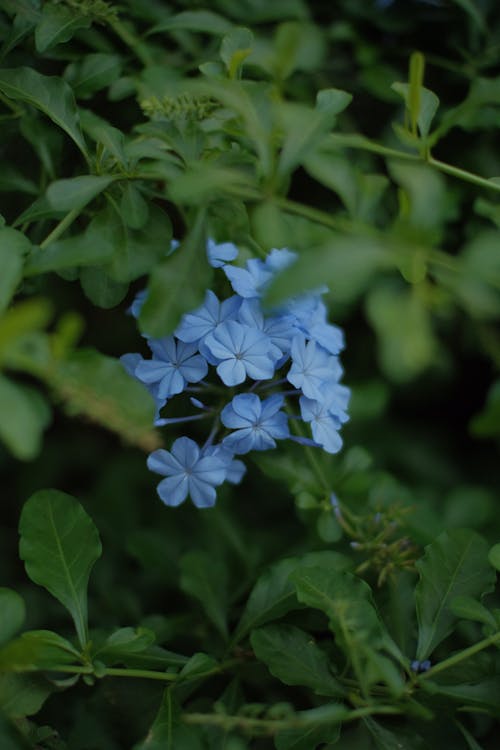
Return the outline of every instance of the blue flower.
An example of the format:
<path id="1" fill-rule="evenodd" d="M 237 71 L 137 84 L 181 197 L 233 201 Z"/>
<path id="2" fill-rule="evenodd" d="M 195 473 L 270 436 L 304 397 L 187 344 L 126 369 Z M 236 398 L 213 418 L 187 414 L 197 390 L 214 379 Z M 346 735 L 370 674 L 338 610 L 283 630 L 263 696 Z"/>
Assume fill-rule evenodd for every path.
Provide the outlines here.
<path id="1" fill-rule="evenodd" d="M 258 329 L 229 320 L 220 325 L 210 334 L 206 338 L 204 343 L 209 352 L 217 361 L 217 372 L 225 385 L 234 386 L 244 382 L 247 375 L 256 380 L 270 379 L 274 374 L 275 364 L 271 351 L 272 345 L 270 339 Z"/>
<path id="2" fill-rule="evenodd" d="M 236 266 L 224 265 L 223 269 L 235 292 L 244 298 L 260 297 L 265 287 L 270 281 L 273 275 L 273 271 L 266 267 L 265 263 L 259 259 L 252 258 L 246 262 L 246 268 L 241 268 Z"/>
<path id="3" fill-rule="evenodd" d="M 307 398 L 322 400 L 324 395 L 325 383 L 338 381 L 342 371 L 338 358 L 331 355 L 313 341 L 306 343 L 306 339 L 302 336 L 296 336 L 293 341 L 291 349 L 292 365 L 287 375 L 287 379 L 297 388 L 301 389 Z"/>
<path id="4" fill-rule="evenodd" d="M 342 446 L 342 440 L 340 436 L 339 431 L 341 424 L 340 420 L 330 412 L 328 405 L 319 401 L 302 396 L 299 401 L 301 413 L 303 420 L 311 423 L 311 428 L 314 440 L 319 445 L 326 451 L 333 454 L 338 452 Z"/>
<path id="5" fill-rule="evenodd" d="M 234 244 L 228 242 L 217 244 L 213 239 L 209 238 L 207 242 L 207 255 L 209 262 L 212 267 L 217 268 L 224 266 L 229 261 L 235 260 L 238 255 L 238 250 Z"/>
<path id="6" fill-rule="evenodd" d="M 174 441 L 171 451 L 160 449 L 153 452 L 147 459 L 148 468 L 152 471 L 166 477 L 157 486 L 158 495 L 164 503 L 170 506 L 179 506 L 189 495 L 196 507 L 201 508 L 211 507 L 215 504 L 216 496 L 215 487 L 223 483 L 227 472 L 227 459 L 218 455 L 203 455 L 195 442 L 187 437 L 181 437 Z"/>
<path id="7" fill-rule="evenodd" d="M 253 450 L 265 450 L 276 447 L 275 439 L 284 439 L 290 436 L 286 414 L 280 411 L 285 398 L 280 394 L 273 395 L 262 402 L 256 394 L 249 393 L 235 396 L 231 402 L 222 410 L 221 421 L 226 427 L 236 430 L 224 438 L 223 445 L 238 454 L 243 454 Z"/>
<path id="8" fill-rule="evenodd" d="M 194 383 L 203 379 L 209 370 L 206 360 L 200 355 L 196 353 L 198 349 L 195 345 L 177 341 L 171 336 L 157 340 L 149 340 L 148 343 L 154 355 L 153 360 L 142 360 L 135 369 L 135 375 L 146 384 L 158 383 L 158 398 L 164 398 L 183 392 L 186 382 Z"/>
<path id="9" fill-rule="evenodd" d="M 246 471 L 246 467 L 242 461 L 234 459 L 234 453 L 220 443 L 215 445 L 211 445 L 204 448 L 203 453 L 204 456 L 218 456 L 224 461 L 226 468 L 226 475 L 225 480 L 232 484 L 239 484 L 241 481 Z"/>
<path id="10" fill-rule="evenodd" d="M 241 304 L 241 300 L 238 296 L 234 295 L 221 303 L 213 292 L 209 290 L 206 294 L 204 304 L 192 312 L 184 315 L 175 333 L 180 340 L 189 343 L 199 342 L 204 340 L 208 334 L 214 331 L 217 326 L 227 320 L 234 319 Z"/>

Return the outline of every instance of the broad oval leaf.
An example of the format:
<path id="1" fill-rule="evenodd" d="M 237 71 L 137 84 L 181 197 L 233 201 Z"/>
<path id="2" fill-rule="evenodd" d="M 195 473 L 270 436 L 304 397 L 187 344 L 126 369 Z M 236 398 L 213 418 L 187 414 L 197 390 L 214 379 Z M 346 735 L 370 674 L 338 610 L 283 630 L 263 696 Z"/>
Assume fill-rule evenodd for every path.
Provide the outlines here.
<path id="1" fill-rule="evenodd" d="M 32 388 L 27 386 L 18 384 L 1 374 L 0 375 L 0 412 L 2 416 L 0 422 L 0 439 L 4 442 L 15 457 L 25 461 L 33 459 L 39 452 L 41 445 L 42 434 L 50 419 L 51 411 L 41 394 Z"/>
<path id="2" fill-rule="evenodd" d="M 0 650 L 0 669 L 4 672 L 21 672 L 39 669 L 55 670 L 57 666 L 81 663 L 81 656 L 78 650 L 67 640 L 54 632 L 45 630 L 37 630 L 23 633 L 20 637 L 12 641 Z"/>
<path id="3" fill-rule="evenodd" d="M 479 597 L 492 590 L 495 580 L 495 574 L 488 562 L 488 544 L 480 535 L 469 530 L 461 529 L 453 529 L 442 534 L 426 548 L 423 558 L 416 563 L 420 578 L 416 588 L 416 606 L 419 629 L 416 658 L 421 661 L 426 659 L 441 642 L 452 630 L 458 619 L 451 609 L 452 602 L 457 596 Z"/>
<path id="4" fill-rule="evenodd" d="M 67 608 L 73 618 L 80 643 L 83 648 L 87 641 L 87 585 L 92 567 L 101 554 L 102 548 L 97 529 L 81 505 L 71 496 L 56 490 L 41 490 L 32 495 L 23 508 L 20 521 L 20 557 L 25 563 L 27 573 L 33 582 L 43 586 Z"/>
<path id="5" fill-rule="evenodd" d="M 94 198 L 106 189 L 116 178 L 109 175 L 83 175 L 74 178 L 58 180 L 52 183 L 47 190 L 47 198 L 49 203 L 54 209 L 66 211 L 74 209 L 80 210 Z"/>

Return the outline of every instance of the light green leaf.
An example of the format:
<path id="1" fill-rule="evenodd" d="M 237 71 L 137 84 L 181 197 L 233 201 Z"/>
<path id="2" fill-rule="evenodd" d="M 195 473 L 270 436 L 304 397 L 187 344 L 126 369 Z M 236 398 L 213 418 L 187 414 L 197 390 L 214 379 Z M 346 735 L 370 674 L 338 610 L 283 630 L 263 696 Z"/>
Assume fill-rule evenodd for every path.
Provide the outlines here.
<path id="1" fill-rule="evenodd" d="M 278 26 L 274 41 L 274 54 L 272 58 L 271 69 L 275 76 L 282 80 L 286 79 L 296 70 L 312 71 L 318 68 L 323 60 L 325 52 L 325 37 L 317 26 L 309 23 L 294 21 L 286 21 Z M 260 56 L 254 63 L 259 64 Z"/>
<path id="2" fill-rule="evenodd" d="M 83 414 L 88 418 L 117 433 L 123 438 L 147 451 L 153 450 L 159 446 L 159 439 L 153 428 L 155 405 L 153 398 L 142 384 L 128 374 L 120 361 L 103 355 L 92 349 L 82 349 L 72 354 L 60 363 L 56 371 L 51 374 L 51 383 L 65 400 L 73 414 Z"/>
<path id="3" fill-rule="evenodd" d="M 328 285 L 333 296 L 340 302 L 352 302 L 364 291 L 378 271 L 393 267 L 394 261 L 390 254 L 378 241 L 353 235 L 339 235 L 332 235 L 332 241 L 301 253 L 297 261 L 276 276 L 266 293 L 265 304 L 271 306 L 277 304 L 290 297 L 308 290 L 314 289 L 324 284 Z"/>
<path id="4" fill-rule="evenodd" d="M 490 563 L 495 569 L 495 570 L 500 571 L 500 544 L 495 544 L 489 551 L 488 555 L 488 559 Z"/>
<path id="5" fill-rule="evenodd" d="M 35 30 L 35 45 L 38 52 L 42 53 L 59 44 L 70 40 L 78 29 L 91 27 L 91 18 L 63 5 L 56 5 L 51 3 L 47 3 L 43 6 L 40 20 Z"/>
<path id="6" fill-rule="evenodd" d="M 378 336 L 379 356 L 381 365 L 388 376 L 397 382 L 406 382 L 415 377 L 434 362 L 438 348 L 433 332 L 430 314 L 417 293 L 410 289 L 386 284 L 373 287 L 366 300 L 367 315 Z"/>
<path id="7" fill-rule="evenodd" d="M 253 631 L 250 637 L 251 645 L 258 659 L 265 663 L 272 675 L 287 685 L 299 685 L 309 688 L 319 695 L 334 697 L 342 697 L 346 691 L 333 675 L 328 665 L 328 659 L 325 653 L 316 645 L 312 636 L 295 626 L 284 624 L 266 626 Z"/>
<path id="8" fill-rule="evenodd" d="M 106 189 L 116 178 L 109 175 L 102 176 L 90 175 L 82 175 L 82 176 L 66 179 L 59 180 L 49 185 L 46 195 L 49 203 L 54 209 L 66 211 L 74 209 L 81 210 L 85 206 L 94 198 Z"/>
<path id="9" fill-rule="evenodd" d="M 202 605 L 208 617 L 223 637 L 227 639 L 227 613 L 228 605 L 227 572 L 225 566 L 211 555 L 200 550 L 191 552 L 184 555 L 179 562 L 181 575 L 180 582 L 181 590 L 195 597 Z"/>
<path id="10" fill-rule="evenodd" d="M 7 672 L 18 672 L 31 671 L 36 669 L 43 670 L 50 670 L 59 665 L 76 664 L 81 664 L 81 654 L 70 642 L 54 632 L 45 630 L 24 632 L 21 636 L 0 649 L 0 670 Z"/>
<path id="11" fill-rule="evenodd" d="M 25 606 L 24 601 L 20 595 L 11 589 L 2 587 L 0 590 L 0 611 L 1 615 L 0 622 L 0 645 L 2 645 L 11 639 L 22 626 L 25 619 Z"/>
<path id="12" fill-rule="evenodd" d="M 93 658 L 96 658 L 108 665 L 112 665 L 118 662 L 127 663 L 128 657 L 144 653 L 155 640 L 155 634 L 149 629 L 140 627 L 136 628 L 126 627 L 115 631 L 108 637 L 102 646 L 93 653 Z"/>
<path id="13" fill-rule="evenodd" d="M 42 249 L 34 249 L 25 266 L 25 275 L 29 276 L 42 274 L 51 271 L 56 271 L 107 262 L 111 259 L 115 250 L 112 245 L 104 241 L 100 244 L 95 243 L 95 236 L 85 233 L 57 241 Z"/>
<path id="14" fill-rule="evenodd" d="M 179 174 L 169 185 L 168 194 L 173 202 L 188 205 L 198 205 L 211 202 L 224 196 L 245 197 L 250 189 L 256 190 L 250 177 L 241 170 L 225 167 L 203 162 L 194 162 L 187 165 L 186 171 Z"/>
<path id="15" fill-rule="evenodd" d="M 101 554 L 102 549 L 97 529 L 80 504 L 71 496 L 56 490 L 41 490 L 34 494 L 24 505 L 20 520 L 20 557 L 25 563 L 26 570 L 32 581 L 44 587 L 67 608 L 73 619 L 81 646 L 85 646 L 88 637 L 87 622 L 87 585 L 92 567 Z"/>
<path id="16" fill-rule="evenodd" d="M 429 133 L 431 124 L 439 106 L 440 101 L 434 92 L 422 86 L 420 92 L 419 113 L 417 119 L 418 126 L 421 136 L 425 138 Z M 403 97 L 408 109 L 410 108 L 409 93 L 410 95 L 410 86 L 406 83 L 397 82 L 392 84 L 391 88 Z"/>
<path id="17" fill-rule="evenodd" d="M 172 332 L 180 320 L 182 314 L 197 307 L 201 303 L 210 284 L 211 270 L 206 257 L 205 214 L 204 209 L 200 209 L 189 233 L 179 247 L 164 261 L 156 266 L 150 277 L 147 297 L 144 303 L 139 319 L 141 331 L 156 338 L 160 338 Z"/>
<path id="18" fill-rule="evenodd" d="M 16 458 L 27 461 L 33 459 L 38 453 L 41 447 L 42 433 L 49 423 L 51 412 L 46 402 L 40 394 L 31 387 L 20 385 L 0 374 L 0 412 L 3 416 L 0 420 L 0 437 Z"/>
<path id="19" fill-rule="evenodd" d="M 28 67 L 22 67 L 14 69 L 0 69 L 0 91 L 10 98 L 28 103 L 41 111 L 66 132 L 87 159 L 88 153 L 80 128 L 78 114 L 72 91 L 66 82 L 59 78 L 52 76 L 45 76 Z"/>
<path id="20" fill-rule="evenodd" d="M 447 193 L 445 183 L 441 175 L 436 171 L 425 165 L 409 163 L 400 161 L 390 161 L 388 165 L 391 176 L 404 190 L 407 197 L 407 203 L 401 213 L 401 219 L 410 223 L 414 229 L 431 233 L 438 229 L 447 217 Z"/>
<path id="21" fill-rule="evenodd" d="M 238 75 L 246 58 L 251 54 L 253 45 L 254 38 L 252 33 L 249 28 L 237 27 L 228 32 L 223 38 L 221 43 L 220 56 L 226 67 L 230 79 L 235 79 Z"/>
<path id="22" fill-rule="evenodd" d="M 22 273 L 24 257 L 28 254 L 31 249 L 31 244 L 25 235 L 12 228 L 6 227 L 1 227 L 0 232 L 0 313 L 6 308 L 15 292 L 18 285 L 22 278 Z"/>
<path id="23" fill-rule="evenodd" d="M 167 20 L 152 27 L 147 34 L 154 34 L 166 31 L 186 30 L 216 35 L 228 33 L 232 29 L 232 24 L 224 17 L 214 12 L 207 10 L 196 10 L 192 11 L 184 11 L 170 16 Z"/>
<path id="24" fill-rule="evenodd" d="M 457 596 L 480 597 L 493 589 L 496 575 L 488 563 L 488 545 L 482 537 L 472 531 L 460 529 L 453 529 L 442 534 L 426 548 L 424 556 L 417 563 L 420 580 L 416 588 L 416 605 L 419 630 L 416 658 L 421 661 L 429 657 L 439 643 L 451 633 L 457 621 L 457 617 L 451 609 L 451 603 Z"/>

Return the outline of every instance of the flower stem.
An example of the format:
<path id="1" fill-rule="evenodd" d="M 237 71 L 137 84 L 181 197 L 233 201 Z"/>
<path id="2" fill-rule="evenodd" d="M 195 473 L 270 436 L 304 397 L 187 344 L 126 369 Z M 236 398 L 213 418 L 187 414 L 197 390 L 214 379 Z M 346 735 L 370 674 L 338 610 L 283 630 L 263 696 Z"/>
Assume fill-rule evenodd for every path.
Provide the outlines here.
<path id="1" fill-rule="evenodd" d="M 81 213 L 81 208 L 74 208 L 66 215 L 40 244 L 40 248 L 43 249 L 58 239 Z"/>

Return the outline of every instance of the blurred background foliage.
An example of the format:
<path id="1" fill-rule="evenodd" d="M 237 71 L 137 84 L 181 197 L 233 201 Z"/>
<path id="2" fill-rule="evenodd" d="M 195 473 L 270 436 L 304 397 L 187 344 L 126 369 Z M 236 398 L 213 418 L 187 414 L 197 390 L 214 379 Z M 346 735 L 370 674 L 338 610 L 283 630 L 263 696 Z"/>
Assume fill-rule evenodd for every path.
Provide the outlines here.
<path id="1" fill-rule="evenodd" d="M 500 440 L 500 157 L 497 146 L 500 111 L 500 9 L 494 0 L 339 0 L 335 3 L 261 0 L 197 2 L 74 0 L 4 0 L 0 12 L 0 298 L 0 421 L 3 515 L 0 531 L 0 581 L 20 592 L 26 602 L 28 628 L 69 629 L 61 608 L 28 582 L 17 554 L 17 527 L 22 504 L 36 490 L 52 486 L 78 497 L 99 528 L 105 551 L 91 578 L 89 609 L 95 629 L 141 624 L 155 632 L 159 643 L 182 654 L 223 651 L 212 611 L 224 610 L 234 626 L 257 575 L 282 557 L 333 548 L 345 554 L 375 588 L 380 606 L 387 606 L 409 649 L 415 644 L 411 596 L 415 560 L 442 531 L 465 526 L 478 531 L 492 544 L 498 542 L 498 451 Z M 238 243 L 245 258 L 285 245 L 300 252 L 299 262 L 279 277 L 269 293 L 269 303 L 302 289 L 328 283 L 331 319 L 345 329 L 344 379 L 353 392 L 342 454 L 315 458 L 325 482 L 341 501 L 344 515 L 336 516 L 301 447 L 287 447 L 256 458 L 241 488 L 223 488 L 215 511 L 163 508 L 145 466 L 145 452 L 176 437 L 173 427 L 161 437 L 150 429 L 154 405 L 112 358 L 143 348 L 136 322 L 125 312 L 148 274 L 152 300 L 140 320 L 141 331 L 166 333 L 185 309 L 193 308 L 211 282 L 194 228 L 203 209 L 203 234 Z M 58 730 L 34 737 L 32 747 L 127 748 L 144 736 L 156 713 L 161 691 L 154 683 L 131 687 L 116 680 L 50 697 L 35 722 Z M 366 725 L 346 730 L 342 748 L 391 747 L 383 732 Z M 277 702 L 280 691 L 249 665 L 245 700 Z M 270 739 L 247 741 L 230 733 L 224 742 L 208 732 L 205 744 L 184 747 L 268 748 Z M 485 748 L 495 747 L 494 730 L 486 718 L 473 725 Z M 204 709 L 230 688 L 216 681 L 198 702 Z M 164 258 L 172 236 L 186 240 L 176 265 Z M 455 634 L 454 648 L 467 646 L 475 637 L 464 622 Z M 452 729 L 445 741 L 472 748 L 461 729 Z M 440 729 L 435 725 L 424 744 L 407 747 L 437 747 Z M 408 66 L 415 50 L 422 52 L 426 72 Z M 214 589 L 215 603 L 207 604 L 206 586 Z M 206 568 L 208 585 L 196 578 Z"/>

